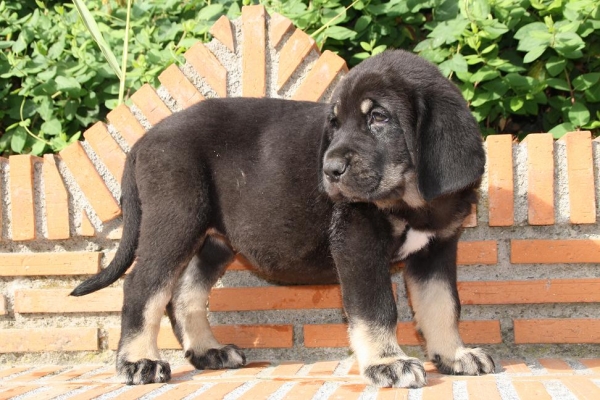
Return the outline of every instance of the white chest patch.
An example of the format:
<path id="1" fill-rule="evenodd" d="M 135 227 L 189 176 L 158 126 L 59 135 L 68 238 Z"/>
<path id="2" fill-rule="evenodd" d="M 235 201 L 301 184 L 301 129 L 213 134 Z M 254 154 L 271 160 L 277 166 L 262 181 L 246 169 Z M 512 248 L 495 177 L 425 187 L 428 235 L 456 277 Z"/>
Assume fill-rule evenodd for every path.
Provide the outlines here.
<path id="1" fill-rule="evenodd" d="M 406 239 L 402 246 L 399 250 L 397 254 L 397 259 L 403 259 L 427 246 L 430 241 L 435 235 L 433 232 L 414 230 L 416 229 L 409 228 L 408 233 L 407 231 Z"/>

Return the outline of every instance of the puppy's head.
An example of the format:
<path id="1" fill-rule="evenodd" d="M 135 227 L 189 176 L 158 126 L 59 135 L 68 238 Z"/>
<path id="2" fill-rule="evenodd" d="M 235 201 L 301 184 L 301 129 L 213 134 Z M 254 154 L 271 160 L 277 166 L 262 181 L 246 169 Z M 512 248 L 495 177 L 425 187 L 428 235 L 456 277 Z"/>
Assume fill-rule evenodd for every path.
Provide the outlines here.
<path id="1" fill-rule="evenodd" d="M 409 206 L 418 207 L 435 198 L 477 184 L 482 174 L 485 160 L 480 133 L 477 124 L 458 89 L 442 75 L 436 67 L 418 56 L 402 51 L 389 51 L 369 59 L 352 69 L 335 91 L 325 137 L 322 165 L 324 189 L 335 200 L 344 199 L 352 201 L 392 204 L 403 199 Z"/>

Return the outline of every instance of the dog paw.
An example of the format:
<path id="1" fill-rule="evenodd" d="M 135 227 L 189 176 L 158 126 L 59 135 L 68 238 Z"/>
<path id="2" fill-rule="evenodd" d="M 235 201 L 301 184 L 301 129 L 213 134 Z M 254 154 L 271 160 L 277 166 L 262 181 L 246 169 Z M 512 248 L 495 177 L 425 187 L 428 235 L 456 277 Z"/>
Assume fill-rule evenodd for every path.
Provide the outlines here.
<path id="1" fill-rule="evenodd" d="M 201 354 L 197 354 L 192 350 L 187 350 L 185 356 L 196 369 L 229 369 L 240 368 L 246 364 L 246 358 L 243 352 L 236 345 L 231 344 L 223 346 L 222 348 L 212 348 L 207 350 Z"/>
<path id="2" fill-rule="evenodd" d="M 426 384 L 426 373 L 423 365 L 417 358 L 395 358 L 386 363 L 376 364 L 370 365 L 366 367 L 363 373 L 364 376 L 370 384 L 379 387 L 396 387 L 419 388 Z"/>
<path id="3" fill-rule="evenodd" d="M 479 348 L 462 348 L 457 351 L 454 359 L 448 359 L 436 354 L 432 360 L 440 373 L 452 375 L 478 375 L 491 373 L 495 371 L 495 365 L 493 359 L 486 352 Z"/>
<path id="4" fill-rule="evenodd" d="M 125 361 L 121 362 L 118 368 L 119 372 L 125 379 L 126 384 L 131 385 L 135 385 L 155 383 L 163 383 L 169 381 L 171 377 L 171 371 L 170 366 L 167 362 L 155 360 L 141 359 L 141 360 L 134 362 Z"/>

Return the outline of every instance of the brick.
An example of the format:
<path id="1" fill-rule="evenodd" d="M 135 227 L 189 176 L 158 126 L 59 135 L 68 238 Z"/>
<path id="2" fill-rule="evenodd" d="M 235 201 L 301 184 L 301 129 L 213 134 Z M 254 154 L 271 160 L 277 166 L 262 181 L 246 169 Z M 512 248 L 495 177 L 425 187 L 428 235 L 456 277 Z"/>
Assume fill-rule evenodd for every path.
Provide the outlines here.
<path id="1" fill-rule="evenodd" d="M 39 388 L 38 386 L 19 386 L 17 387 L 13 387 L 1 392 L 0 393 L 0 400 L 11 399 L 13 399 L 20 395 L 25 394 Z"/>
<path id="2" fill-rule="evenodd" d="M 107 288 L 81 297 L 68 296 L 72 289 L 17 289 L 15 292 L 15 312 L 20 313 L 53 313 L 104 312 L 117 312 L 121 311 L 123 302 L 122 289 Z"/>
<path id="3" fill-rule="evenodd" d="M 547 371 L 549 373 L 567 373 L 571 374 L 575 372 L 569 365 L 569 364 L 564 361 L 560 359 L 552 358 L 541 358 L 537 360 Z"/>
<path id="4" fill-rule="evenodd" d="M 210 50 L 205 45 L 200 42 L 198 42 L 189 49 L 184 55 L 187 61 L 195 70 L 199 76 L 203 77 L 213 90 L 217 93 L 218 97 L 227 97 L 227 74 L 226 70 Z"/>
<path id="5" fill-rule="evenodd" d="M 51 386 L 45 390 L 41 392 L 36 393 L 35 398 L 37 400 L 50 400 L 59 397 L 64 394 L 78 389 L 83 386 L 80 384 L 65 384 L 67 385 L 55 386 Z"/>
<path id="6" fill-rule="evenodd" d="M 152 398 L 155 400 L 177 400 L 182 399 L 186 397 L 199 390 L 203 385 L 196 383 L 186 383 L 188 382 L 176 385 L 171 389 L 164 393 Z"/>
<path id="7" fill-rule="evenodd" d="M 578 400 L 596 400 L 600 398 L 600 388 L 592 382 L 589 378 L 585 377 L 562 377 L 561 381 L 575 396 Z"/>
<path id="8" fill-rule="evenodd" d="M 313 50 L 318 51 L 315 41 L 308 35 L 300 29 L 296 29 L 292 35 L 287 41 L 280 52 L 279 59 L 279 64 L 277 84 L 277 90 L 280 90 L 290 78 L 294 72 L 309 54 Z"/>
<path id="9" fill-rule="evenodd" d="M 459 242 L 458 247 L 457 263 L 461 265 L 474 265 L 485 264 L 490 265 L 497 264 L 498 260 L 497 245 L 496 241 L 491 240 L 489 241 L 469 241 Z"/>
<path id="10" fill-rule="evenodd" d="M 79 366 L 74 366 L 73 368 L 69 368 L 67 371 L 57 374 L 45 379 L 45 382 L 63 382 L 71 380 L 79 377 L 87 373 L 92 371 L 97 370 L 103 366 L 97 365 L 81 365 Z"/>
<path id="11" fill-rule="evenodd" d="M 427 386 L 423 387 L 422 392 L 422 400 L 430 400 L 449 399 L 453 399 L 453 385 L 452 381 L 446 380 L 442 380 L 434 378 L 429 378 Z"/>
<path id="12" fill-rule="evenodd" d="M 106 222 L 115 218 L 121 214 L 120 208 L 103 180 L 91 162 L 81 144 L 77 141 L 68 146 L 59 153 L 62 159 L 75 179 L 81 190 L 102 222 Z"/>
<path id="13" fill-rule="evenodd" d="M 588 369 L 592 371 L 592 372 L 596 374 L 600 374 L 600 359 L 583 358 L 578 360 L 581 363 Z"/>
<path id="14" fill-rule="evenodd" d="M 311 382 L 300 382 L 293 386 L 290 390 L 285 396 L 285 400 L 301 400 L 312 399 L 323 385 L 325 383 L 321 381 L 313 381 Z"/>
<path id="15" fill-rule="evenodd" d="M 480 380 L 474 379 L 467 381 L 467 391 L 469 400 L 502 400 L 495 380 Z"/>
<path id="16" fill-rule="evenodd" d="M 277 390 L 287 382 L 281 381 L 260 381 L 252 387 L 247 391 L 238 397 L 237 399 L 241 400 L 245 400 L 266 399 Z"/>
<path id="17" fill-rule="evenodd" d="M 187 108 L 203 100 L 204 96 L 200 92 L 188 79 L 178 67 L 174 64 L 172 64 L 160 74 L 158 78 L 162 85 L 167 89 L 169 93 L 177 102 L 182 108 Z"/>
<path id="18" fill-rule="evenodd" d="M 141 398 L 145 395 L 158 389 L 165 385 L 161 383 L 154 383 L 152 384 L 147 384 L 143 385 L 131 386 L 125 391 L 119 394 L 118 397 L 119 400 L 137 400 Z"/>
<path id="19" fill-rule="evenodd" d="M 34 328 L 12 329 L 4 329 L 0 330 L 0 353 L 42 352 L 55 351 L 63 352 L 68 351 L 85 351 L 98 350 L 98 334 L 97 329 L 93 328 L 77 327 L 79 328 Z"/>
<path id="20" fill-rule="evenodd" d="M 335 370 L 339 364 L 339 361 L 320 361 L 314 363 L 308 372 L 308 376 L 319 376 L 326 375 L 328 376 L 332 375 Z"/>
<path id="21" fill-rule="evenodd" d="M 293 325 L 217 325 L 211 327 L 212 332 L 220 343 L 232 343 L 242 348 L 291 348 L 293 345 Z M 161 326 L 158 338 L 158 346 L 162 349 L 182 349 L 170 327 L 165 326 Z M 109 349 L 117 349 L 120 334 L 120 328 L 108 328 L 108 337 Z"/>
<path id="22" fill-rule="evenodd" d="M 314 65 L 300 86 L 291 98 L 295 100 L 319 101 L 327 89 L 333 82 L 340 72 L 347 72 L 348 69 L 344 60 L 331 51 L 327 50 L 320 57 Z"/>
<path id="23" fill-rule="evenodd" d="M 600 240 L 588 239 L 574 239 L 572 240 L 511 240 L 511 263 L 516 264 L 524 264 L 535 263 L 552 264 L 575 263 L 600 263 Z"/>
<path id="24" fill-rule="evenodd" d="M 513 385 L 518 395 L 521 399 L 534 400 L 552 400 L 552 398 L 547 392 L 543 383 L 538 381 L 534 381 L 530 380 L 525 382 L 519 381 L 512 381 Z"/>
<path id="25" fill-rule="evenodd" d="M 59 173 L 54 156 L 49 154 L 43 156 L 42 177 L 44 181 L 45 213 L 47 225 L 47 239 L 53 240 L 68 239 L 70 235 L 69 206 L 68 199 L 68 193 L 65 187 L 61 176 Z"/>
<path id="26" fill-rule="evenodd" d="M 235 52 L 234 42 L 234 38 L 231 23 L 225 15 L 221 16 L 209 30 L 210 34 L 212 35 L 232 52 Z"/>
<path id="27" fill-rule="evenodd" d="M 490 281 L 478 282 L 472 281 L 468 282 L 464 281 L 458 283 L 459 295 L 462 304 L 516 304 L 557 303 L 600 302 L 600 279 L 548 279 L 544 280 L 508 281 Z"/>
<path id="28" fill-rule="evenodd" d="M 514 187 L 512 146 L 513 140 L 512 135 L 489 135 L 486 140 L 487 150 L 488 176 L 488 198 L 489 226 L 512 226 L 514 222 Z"/>
<path id="29" fill-rule="evenodd" d="M 244 288 L 216 288 L 212 290 L 209 300 L 209 307 L 211 311 L 236 311 L 301 309 L 342 308 L 342 303 L 339 285 L 307 285 L 305 286 L 250 287 Z"/>
<path id="30" fill-rule="evenodd" d="M 242 95 L 245 97 L 264 97 L 266 93 L 266 57 L 265 8 L 261 5 L 254 5 L 242 7 L 242 38 L 243 42 L 242 57 Z"/>
<path id="31" fill-rule="evenodd" d="M 120 185 L 126 157 L 125 154 L 116 141 L 110 134 L 105 124 L 98 122 L 90 128 L 84 133 L 84 138 Z"/>
<path id="32" fill-rule="evenodd" d="M 149 84 L 145 84 L 131 96 L 131 99 L 138 109 L 139 108 L 150 124 L 154 126 L 164 119 L 172 114 L 169 109 L 155 91 Z"/>
<path id="33" fill-rule="evenodd" d="M 541 343 L 573 343 L 577 344 L 588 343 L 600 343 L 600 319 L 560 319 L 539 319 L 525 320 L 518 319 L 513 321 L 514 325 L 515 344 Z"/>
<path id="34" fill-rule="evenodd" d="M 505 373 L 524 373 L 529 374 L 532 372 L 528 366 L 521 360 L 511 359 L 507 360 L 500 360 L 499 365 L 503 367 Z"/>
<path id="35" fill-rule="evenodd" d="M 121 104 L 115 108 L 115 109 L 108 113 L 107 118 L 111 125 L 117 130 L 120 135 L 127 143 L 131 147 L 144 135 L 146 131 L 139 121 L 135 117 L 129 108 L 125 104 Z"/>
<path id="36" fill-rule="evenodd" d="M 11 379 L 12 382 L 29 382 L 34 381 L 52 374 L 63 369 L 65 367 L 53 365 L 45 366 L 36 368 L 31 371 L 27 373 Z"/>
<path id="37" fill-rule="evenodd" d="M 288 32 L 294 28 L 292 21 L 285 17 L 277 13 L 273 13 L 270 17 L 269 26 L 269 38 L 271 46 L 275 48 L 279 45 L 283 38 Z"/>
<path id="38" fill-rule="evenodd" d="M 12 240 L 17 241 L 26 241 L 36 239 L 35 218 L 34 191 L 34 162 L 39 159 L 30 155 L 15 155 L 9 157 L 10 186 L 11 208 Z"/>
<path id="39" fill-rule="evenodd" d="M 560 140 L 565 142 L 566 146 L 569 203 L 570 205 L 570 222 L 573 224 L 587 224 L 596 222 L 596 212 L 595 195 L 591 132 L 587 131 L 581 131 L 567 133 Z"/>
<path id="40" fill-rule="evenodd" d="M 528 187 L 528 222 L 532 225 L 551 225 L 555 223 L 554 210 L 554 176 L 553 139 L 551 134 L 529 134 L 524 141 L 527 145 L 527 149 L 528 157 L 527 161 Z"/>
<path id="41" fill-rule="evenodd" d="M 476 227 L 477 225 L 477 205 L 473 204 L 472 206 L 471 213 L 467 216 L 463 222 L 463 227 L 468 228 Z"/>
<path id="42" fill-rule="evenodd" d="M 83 392 L 70 397 L 69 396 L 69 400 L 90 400 L 98 398 L 103 395 L 112 392 L 125 386 L 124 384 L 102 384 L 92 388 Z"/>
<path id="43" fill-rule="evenodd" d="M 251 362 L 242 368 L 231 372 L 229 376 L 242 377 L 240 376 L 249 377 L 254 377 L 260 373 L 266 370 L 271 364 L 270 362 L 266 361 L 254 361 L 256 362 Z"/>
<path id="44" fill-rule="evenodd" d="M 317 324 L 313 325 L 304 325 L 304 344 L 306 348 L 323 347 L 345 347 L 349 346 L 346 324 Z M 497 344 L 502 343 L 499 320 L 482 320 L 480 321 L 460 321 L 459 326 L 459 331 L 464 342 L 468 344 Z M 420 339 L 412 322 L 402 322 L 398 323 L 397 334 L 398 343 L 402 345 L 420 345 Z"/>
<path id="45" fill-rule="evenodd" d="M 87 213 L 85 210 L 81 210 L 81 224 L 79 228 L 79 235 L 82 236 L 87 237 L 91 237 L 95 236 L 96 232 L 94 227 L 91 222 Z"/>
<path id="46" fill-rule="evenodd" d="M 345 384 L 338 387 L 331 395 L 328 399 L 335 400 L 346 400 L 359 399 L 367 387 L 367 385 L 363 384 Z"/>
<path id="47" fill-rule="evenodd" d="M 202 398 L 207 399 L 221 399 L 243 384 L 245 382 L 226 382 L 222 383 L 219 383 L 211 387 L 205 391 L 201 394 Z"/>
<path id="48" fill-rule="evenodd" d="M 0 253 L 0 276 L 36 276 L 72 275 L 93 274 L 99 271 L 101 253 L 97 252 L 58 252 L 54 253 Z"/>
<path id="49" fill-rule="evenodd" d="M 4 369 L 0 369 L 0 379 L 3 379 L 12 375 L 13 375 L 26 371 L 31 368 L 30 366 L 26 366 L 24 367 L 11 367 Z"/>
<path id="50" fill-rule="evenodd" d="M 280 377 L 287 377 L 295 375 L 304 365 L 303 363 L 290 361 L 288 362 L 283 362 L 277 366 L 271 371 L 270 376 L 275 378 Z"/>
<path id="51" fill-rule="evenodd" d="M 377 393 L 377 400 L 408 400 L 409 389 L 401 388 L 380 388 Z"/>

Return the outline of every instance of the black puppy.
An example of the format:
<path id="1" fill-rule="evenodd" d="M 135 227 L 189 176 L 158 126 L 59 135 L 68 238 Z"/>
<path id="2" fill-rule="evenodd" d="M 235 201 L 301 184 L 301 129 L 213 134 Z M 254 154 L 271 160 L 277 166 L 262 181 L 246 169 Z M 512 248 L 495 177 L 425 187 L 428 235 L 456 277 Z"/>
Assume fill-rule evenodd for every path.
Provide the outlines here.
<path id="1" fill-rule="evenodd" d="M 160 360 L 156 342 L 161 317 L 166 308 L 187 359 L 198 369 L 235 368 L 245 365 L 245 356 L 236 346 L 219 344 L 211 333 L 205 312 L 209 291 L 238 251 L 265 275 L 282 283 L 340 283 L 348 321 L 350 342 L 366 381 L 377 386 L 421 387 L 427 382 L 421 361 L 406 356 L 396 341 L 397 312 L 389 270 L 390 262 L 406 260 L 405 276 L 417 324 L 426 341 L 428 355 L 442 373 L 475 375 L 494 371 L 494 362 L 483 350 L 465 348 L 457 330 L 460 307 L 456 285 L 456 251 L 462 223 L 477 200 L 476 192 L 486 161 L 477 125 L 459 91 L 433 65 L 405 51 L 390 51 L 369 59 L 350 71 L 335 91 L 332 104 L 239 98 L 206 100 L 168 118 L 149 131 L 129 152 L 122 181 L 123 237 L 113 262 L 103 271 L 78 286 L 71 294 L 78 296 L 102 289 L 121 277 L 137 256 L 137 265 L 125 280 L 121 335 L 117 357 L 117 369 L 130 385 L 167 381 L 170 377 L 169 364 Z"/>

